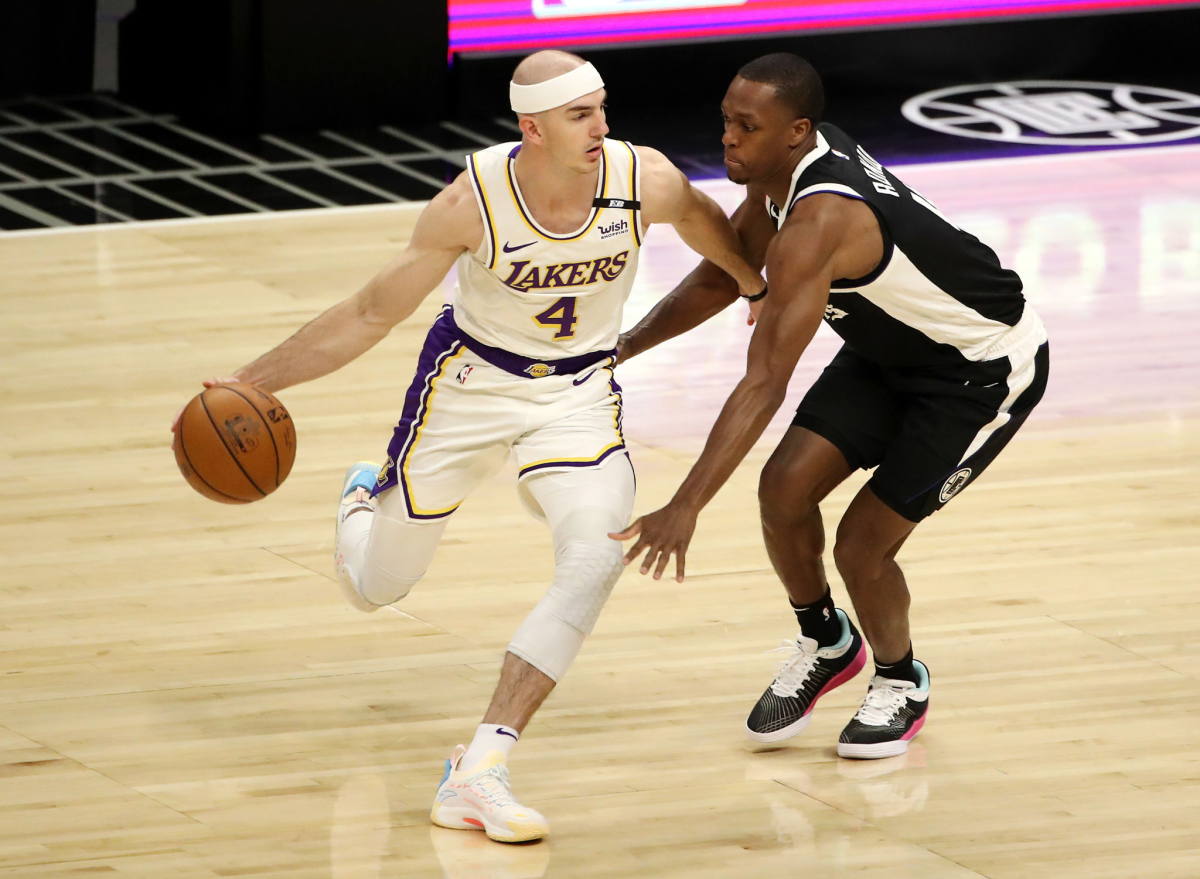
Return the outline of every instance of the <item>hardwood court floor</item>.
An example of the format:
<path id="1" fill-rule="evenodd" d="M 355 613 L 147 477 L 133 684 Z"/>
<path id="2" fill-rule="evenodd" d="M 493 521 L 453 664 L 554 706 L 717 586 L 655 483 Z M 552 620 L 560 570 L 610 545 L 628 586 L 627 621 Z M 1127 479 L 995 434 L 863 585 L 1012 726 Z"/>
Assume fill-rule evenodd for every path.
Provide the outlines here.
<path id="1" fill-rule="evenodd" d="M 299 429 L 299 453 L 292 477 L 274 497 L 247 507 L 216 506 L 189 491 L 172 462 L 167 424 L 201 377 L 235 368 L 353 289 L 403 245 L 415 214 L 399 208 L 0 237 L 0 459 L 0 876 L 244 877 L 831 876 L 1020 879 L 1200 876 L 1200 463 L 1200 151 L 1194 148 L 909 168 L 901 176 L 995 246 L 1025 277 L 1052 336 L 1052 387 L 1040 410 L 984 478 L 919 530 L 901 555 L 913 589 L 914 642 L 933 673 L 931 718 L 907 756 L 879 762 L 839 761 L 832 746 L 865 689 L 866 676 L 826 698 L 805 734 L 775 749 L 753 752 L 740 726 L 774 668 L 766 651 L 795 630 L 756 530 L 755 475 L 787 420 L 784 414 L 702 518 L 684 585 L 625 575 L 572 672 L 529 727 L 511 762 L 517 795 L 549 816 L 553 834 L 545 844 L 512 848 L 427 824 L 427 810 L 449 749 L 470 736 L 487 702 L 507 639 L 550 580 L 549 536 L 519 509 L 510 472 L 488 484 L 457 513 L 435 565 L 398 611 L 365 616 L 343 606 L 331 577 L 332 511 L 344 466 L 382 453 L 437 296 L 378 348 L 336 376 L 282 393 Z M 684 475 L 741 367 L 747 332 L 735 312 L 621 369 L 642 512 L 661 505 Z M 653 230 L 628 320 L 636 320 L 692 263 L 668 230 Z M 823 330 L 792 382 L 800 395 L 837 345 Z M 831 532 L 861 475 L 825 505 Z M 711 189 L 729 205 L 732 186 Z"/>

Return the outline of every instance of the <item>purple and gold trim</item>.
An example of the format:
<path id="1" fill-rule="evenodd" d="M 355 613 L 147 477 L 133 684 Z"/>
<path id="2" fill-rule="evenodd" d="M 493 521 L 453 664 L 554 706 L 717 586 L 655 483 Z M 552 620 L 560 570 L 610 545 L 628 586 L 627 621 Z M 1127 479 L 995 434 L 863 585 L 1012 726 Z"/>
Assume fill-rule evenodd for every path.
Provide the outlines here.
<path id="1" fill-rule="evenodd" d="M 615 363 L 616 349 L 596 351 L 573 357 L 554 360 L 536 360 L 485 344 L 458 330 L 459 336 L 470 350 L 488 363 L 514 375 L 526 378 L 540 378 L 552 375 L 565 375 L 577 373 L 610 359 Z M 449 320 L 453 323 L 452 313 Z"/>
<path id="2" fill-rule="evenodd" d="M 435 321 L 428 333 L 420 355 L 414 379 L 407 391 L 401 417 L 388 448 L 387 464 L 372 492 L 373 497 L 386 490 L 398 486 L 402 488 L 408 514 L 414 520 L 434 520 L 450 515 L 459 504 L 440 510 L 427 510 L 420 508 L 413 493 L 408 476 L 408 463 L 420 440 L 439 381 L 446 374 L 448 365 L 464 353 L 465 348 L 448 305 Z"/>
<path id="3" fill-rule="evenodd" d="M 638 158 L 635 147 L 630 142 L 621 142 L 629 150 L 631 158 L 630 189 L 630 197 L 632 201 L 640 204 L 640 194 L 638 189 L 639 169 Z M 640 226 L 640 209 L 633 209 L 632 214 L 632 223 L 635 242 L 640 248 L 642 242 Z"/>
<path id="4" fill-rule="evenodd" d="M 598 456 L 590 458 L 575 458 L 540 461 L 522 468 L 519 472 L 518 478 L 522 479 L 541 470 L 588 467 L 598 466 L 614 453 L 626 450 L 626 445 L 622 442 L 608 445 Z"/>
<path id="5" fill-rule="evenodd" d="M 470 154 L 468 158 L 468 168 L 469 176 L 479 204 L 483 221 L 487 231 L 488 253 L 486 262 L 489 269 L 494 270 L 497 259 L 497 241 L 490 203 L 476 164 L 475 154 Z"/>
<path id="6" fill-rule="evenodd" d="M 547 459 L 529 464 L 520 469 L 518 478 L 522 479 L 532 474 L 543 470 L 588 467 L 598 466 L 615 453 L 624 452 L 628 455 L 623 435 L 623 419 L 622 390 L 617 383 L 611 366 L 607 366 L 602 368 L 608 371 L 610 391 L 614 399 L 614 427 L 616 435 L 616 441 L 604 447 L 597 455 L 580 458 Z"/>
<path id="7" fill-rule="evenodd" d="M 514 149 L 509 156 L 506 169 L 510 193 L 523 219 L 530 230 L 544 240 L 559 242 L 578 240 L 587 234 L 594 226 L 602 209 L 594 207 L 588 220 L 580 231 L 565 235 L 556 235 L 545 230 L 538 225 L 525 205 L 516 180 L 515 171 L 515 158 L 518 150 Z M 597 198 L 607 197 L 608 185 L 608 171 L 607 148 L 603 145 Z"/>
<path id="8" fill-rule="evenodd" d="M 486 362 L 515 376 L 533 380 L 550 374 L 569 375 L 610 360 L 615 362 L 616 350 L 595 352 L 560 360 L 538 361 L 480 343 L 459 328 L 454 319 L 452 306 L 446 304 L 430 328 L 418 360 L 415 376 L 407 391 L 401 416 L 388 447 L 387 461 L 371 496 L 398 486 L 402 487 L 409 516 L 415 520 L 430 520 L 442 518 L 454 512 L 458 504 L 439 510 L 424 510 L 417 504 L 408 475 L 408 464 L 418 445 L 436 395 L 438 384 L 447 374 L 452 363 L 469 350 Z M 622 432 L 621 390 L 613 378 L 609 381 L 617 403 L 614 417 L 618 441 L 605 449 L 598 458 L 534 463 L 521 473 L 552 466 L 593 466 L 613 452 L 625 448 Z M 611 363 L 600 367 L 611 372 Z"/>

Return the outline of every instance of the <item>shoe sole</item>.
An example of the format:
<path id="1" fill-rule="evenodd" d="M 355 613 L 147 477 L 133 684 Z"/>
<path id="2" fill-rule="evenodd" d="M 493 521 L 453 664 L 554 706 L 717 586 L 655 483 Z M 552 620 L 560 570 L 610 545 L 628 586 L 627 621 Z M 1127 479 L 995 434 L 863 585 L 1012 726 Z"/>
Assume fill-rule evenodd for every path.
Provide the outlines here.
<path id="1" fill-rule="evenodd" d="M 921 729 L 925 721 L 924 714 L 903 737 L 897 740 L 870 744 L 838 743 L 837 752 L 839 756 L 854 759 L 879 759 L 901 755 L 907 752 L 909 743 Z"/>
<path id="2" fill-rule="evenodd" d="M 748 737 L 753 741 L 765 744 L 771 744 L 783 741 L 796 735 L 808 726 L 811 720 L 811 714 L 819 699 L 829 692 L 854 678 L 865 667 L 866 661 L 865 642 L 860 644 L 860 648 L 855 658 L 848 667 L 834 677 L 815 695 L 806 712 L 798 720 L 787 726 L 769 733 L 760 733 L 753 730 L 747 724 L 745 728 Z"/>
<path id="3" fill-rule="evenodd" d="M 516 822 L 507 822 L 507 829 L 502 829 L 490 824 L 486 820 L 477 810 L 465 808 L 448 808 L 435 803 L 430 816 L 432 823 L 443 828 L 458 830 L 482 830 L 492 840 L 504 843 L 516 843 L 527 842 L 545 838 L 548 834 L 548 828 L 542 825 Z"/>

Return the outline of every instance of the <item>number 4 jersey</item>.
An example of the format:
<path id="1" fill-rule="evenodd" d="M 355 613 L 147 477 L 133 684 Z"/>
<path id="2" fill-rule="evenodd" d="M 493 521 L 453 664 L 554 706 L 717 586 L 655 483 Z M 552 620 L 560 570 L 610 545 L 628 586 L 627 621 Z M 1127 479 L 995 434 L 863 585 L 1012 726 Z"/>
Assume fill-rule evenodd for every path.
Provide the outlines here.
<path id="1" fill-rule="evenodd" d="M 500 144 L 468 156 L 468 172 L 486 229 L 479 250 L 460 256 L 457 265 L 458 282 L 452 297 L 454 319 L 463 331 L 483 344 L 535 360 L 560 360 L 616 347 L 623 307 L 632 289 L 642 237 L 640 202 L 640 163 L 633 145 L 620 141 L 604 140 L 594 203 L 585 223 L 576 231 L 563 234 L 550 232 L 538 224 L 523 197 L 516 176 L 516 158 L 521 147 L 515 143 Z"/>

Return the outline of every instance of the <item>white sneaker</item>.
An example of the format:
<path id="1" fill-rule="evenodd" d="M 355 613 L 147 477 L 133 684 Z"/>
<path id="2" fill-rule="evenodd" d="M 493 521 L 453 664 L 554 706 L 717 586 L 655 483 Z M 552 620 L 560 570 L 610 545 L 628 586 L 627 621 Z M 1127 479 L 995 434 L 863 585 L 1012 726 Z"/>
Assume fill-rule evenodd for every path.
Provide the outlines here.
<path id="1" fill-rule="evenodd" d="M 430 815 L 433 824 L 452 829 L 482 829 L 490 839 L 501 842 L 525 842 L 544 838 L 548 833 L 548 822 L 541 814 L 518 803 L 512 796 L 505 755 L 499 751 L 490 751 L 478 765 L 468 768 L 458 768 L 467 747 L 459 744 L 446 764 L 446 773 L 438 789 Z"/>
<path id="2" fill-rule="evenodd" d="M 369 491 L 375 486 L 381 467 L 369 462 L 359 462 L 349 467 L 344 480 L 335 522 L 334 560 L 338 584 L 347 602 L 357 610 L 369 613 L 378 610 L 379 606 L 367 602 L 357 590 L 346 566 L 340 542 L 341 527 L 351 513 L 362 515 L 375 510 Z"/>

